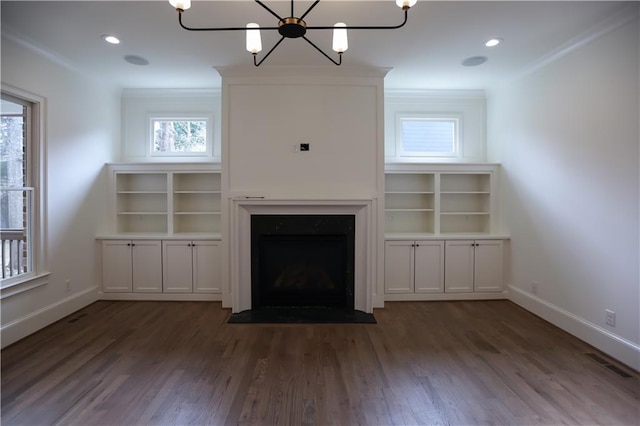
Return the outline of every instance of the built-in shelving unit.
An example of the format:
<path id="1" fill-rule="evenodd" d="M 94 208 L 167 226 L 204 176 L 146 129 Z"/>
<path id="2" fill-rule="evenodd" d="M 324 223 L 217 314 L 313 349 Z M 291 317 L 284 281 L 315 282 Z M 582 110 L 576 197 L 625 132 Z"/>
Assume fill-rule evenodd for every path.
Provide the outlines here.
<path id="1" fill-rule="evenodd" d="M 140 232 L 145 233 L 168 233 L 167 221 L 168 203 L 167 175 L 163 173 L 117 173 L 116 182 L 116 204 L 117 208 L 116 229 L 118 233 Z"/>
<path id="2" fill-rule="evenodd" d="M 433 234 L 435 230 L 435 187 L 433 174 L 385 174 L 385 198 L 386 232 L 413 232 Z"/>
<path id="3" fill-rule="evenodd" d="M 460 167 L 448 169 L 443 166 L 418 168 L 414 167 L 396 168 L 385 173 L 385 234 L 389 236 L 406 236 L 423 237 L 433 235 L 466 234 L 489 234 L 494 231 L 496 219 L 495 193 L 497 166 L 485 165 L 481 167 Z"/>
<path id="4" fill-rule="evenodd" d="M 173 173 L 173 234 L 188 233 L 198 233 L 202 232 L 213 233 L 220 231 L 221 198 L 221 185 L 219 173 L 187 172 Z"/>
<path id="5" fill-rule="evenodd" d="M 440 195 L 441 199 L 440 218 L 440 233 L 488 233 L 492 230 L 490 226 L 491 210 L 491 181 L 492 173 L 441 173 L 441 180 Z"/>
<path id="6" fill-rule="evenodd" d="M 220 233 L 221 199 L 221 180 L 219 167 L 212 165 L 193 165 L 113 164 L 108 166 L 111 190 L 114 201 L 110 206 L 116 206 L 111 215 L 111 232 L 116 234 L 165 235 L 215 236 Z"/>

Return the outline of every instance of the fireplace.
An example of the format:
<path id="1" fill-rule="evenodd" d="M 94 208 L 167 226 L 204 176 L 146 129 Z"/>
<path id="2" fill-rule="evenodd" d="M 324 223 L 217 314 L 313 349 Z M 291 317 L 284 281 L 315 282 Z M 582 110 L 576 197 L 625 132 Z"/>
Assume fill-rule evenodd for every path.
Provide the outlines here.
<path id="1" fill-rule="evenodd" d="M 243 321 L 242 318 L 255 318 L 260 311 L 292 309 L 305 315 L 309 312 L 331 310 L 345 312 L 351 317 L 363 314 L 366 318 L 362 322 L 375 322 L 372 315 L 372 292 L 375 285 L 376 265 L 373 261 L 375 240 L 371 235 L 376 229 L 371 200 L 286 200 L 240 197 L 231 200 L 231 265 L 230 286 L 232 314 L 231 322 L 272 322 L 268 321 Z"/>
<path id="2" fill-rule="evenodd" d="M 252 215 L 251 220 L 251 233 L 252 309 L 279 307 L 317 307 L 354 310 L 354 264 L 355 242 L 355 215 Z"/>

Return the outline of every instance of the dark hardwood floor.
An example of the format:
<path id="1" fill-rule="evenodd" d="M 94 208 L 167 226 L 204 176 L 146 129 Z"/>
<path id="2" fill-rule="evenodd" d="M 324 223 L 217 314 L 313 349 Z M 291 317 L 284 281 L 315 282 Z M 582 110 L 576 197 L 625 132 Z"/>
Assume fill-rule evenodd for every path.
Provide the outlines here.
<path id="1" fill-rule="evenodd" d="M 506 424 L 510 425 L 565 424 L 639 425 L 640 419 L 640 384 L 637 373 L 616 363 L 597 350 L 507 301 L 469 302 L 396 302 L 374 312 L 379 324 L 302 325 L 226 324 L 229 313 L 217 303 L 179 302 L 114 302 L 100 301 L 1 351 L 2 425 L 95 425 L 173 424 L 214 425 L 222 424 L 293 425 L 437 425 Z M 632 377 L 623 377 L 602 363 L 610 363 Z"/>

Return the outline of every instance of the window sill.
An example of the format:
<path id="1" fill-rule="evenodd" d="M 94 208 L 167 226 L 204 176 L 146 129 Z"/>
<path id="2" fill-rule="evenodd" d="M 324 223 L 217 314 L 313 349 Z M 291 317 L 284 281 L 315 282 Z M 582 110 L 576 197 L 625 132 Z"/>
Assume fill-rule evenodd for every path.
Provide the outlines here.
<path id="1" fill-rule="evenodd" d="M 51 273 L 47 272 L 33 277 L 26 278 L 22 281 L 18 281 L 7 285 L 0 289 L 0 300 L 14 296 L 48 284 L 48 278 Z"/>

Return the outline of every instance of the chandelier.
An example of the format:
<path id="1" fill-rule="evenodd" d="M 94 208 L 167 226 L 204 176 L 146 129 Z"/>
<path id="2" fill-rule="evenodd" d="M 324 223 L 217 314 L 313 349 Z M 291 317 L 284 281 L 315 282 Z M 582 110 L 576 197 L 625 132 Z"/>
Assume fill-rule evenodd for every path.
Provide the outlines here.
<path id="1" fill-rule="evenodd" d="M 404 14 L 404 20 L 399 25 L 383 26 L 349 26 L 342 22 L 338 22 L 332 26 L 308 26 L 304 19 L 321 0 L 317 0 L 299 17 L 295 17 L 294 6 L 294 0 L 291 0 L 291 16 L 282 17 L 259 0 L 254 1 L 277 19 L 277 26 L 261 28 L 257 23 L 249 23 L 244 27 L 204 27 L 196 28 L 187 26 L 183 23 L 182 14 L 191 7 L 191 0 L 169 0 L 170 4 L 177 9 L 179 23 L 182 28 L 189 31 L 246 31 L 246 50 L 252 54 L 254 65 L 259 66 L 282 42 L 286 38 L 301 38 L 336 65 L 342 65 L 342 55 L 348 48 L 347 30 L 370 30 L 397 29 L 402 27 L 407 23 L 408 10 L 416 4 L 417 0 L 395 0 L 396 5 L 401 8 Z M 305 36 L 308 30 L 333 30 L 333 39 L 332 48 L 338 55 L 338 61 L 331 57 Z M 271 31 L 278 31 L 281 37 L 269 51 L 259 61 L 257 57 L 262 48 L 260 30 Z"/>

